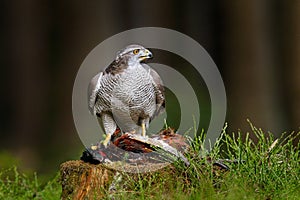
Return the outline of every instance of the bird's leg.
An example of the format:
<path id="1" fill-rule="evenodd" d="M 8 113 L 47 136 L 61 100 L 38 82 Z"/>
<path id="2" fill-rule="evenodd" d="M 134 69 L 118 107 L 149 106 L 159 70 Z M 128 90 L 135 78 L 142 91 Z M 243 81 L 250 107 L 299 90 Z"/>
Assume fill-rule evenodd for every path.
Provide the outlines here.
<path id="1" fill-rule="evenodd" d="M 142 136 L 145 137 L 146 135 L 146 128 L 145 123 L 143 120 L 141 124 L 142 130 Z"/>
<path id="2" fill-rule="evenodd" d="M 146 137 L 146 130 L 148 129 L 149 125 L 149 119 L 145 118 L 147 119 L 141 119 L 140 122 L 141 127 L 142 131 L 141 129 L 142 132 L 141 133 L 143 137 Z"/>
<path id="3" fill-rule="evenodd" d="M 106 134 L 106 136 L 105 140 L 102 141 L 103 144 L 106 148 L 107 146 L 110 142 L 111 138 L 111 134 Z"/>
<path id="4" fill-rule="evenodd" d="M 101 143 L 106 147 L 107 147 L 111 140 L 111 138 L 112 134 L 116 131 L 117 127 L 117 126 L 113 118 L 112 114 L 108 113 L 102 113 L 101 118 L 98 118 L 98 120 L 102 126 L 105 132 L 106 136 L 106 137 Z"/>

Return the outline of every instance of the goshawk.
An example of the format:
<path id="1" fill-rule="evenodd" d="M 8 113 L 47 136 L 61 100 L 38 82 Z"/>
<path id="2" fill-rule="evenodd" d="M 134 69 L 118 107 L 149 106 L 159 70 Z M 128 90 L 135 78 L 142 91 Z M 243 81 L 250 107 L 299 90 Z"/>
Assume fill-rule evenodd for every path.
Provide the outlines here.
<path id="1" fill-rule="evenodd" d="M 98 120 L 106 135 L 106 137 L 103 143 L 105 147 L 111 140 L 112 135 L 119 127 L 123 133 L 124 132 L 136 133 L 145 136 L 150 123 L 152 119 L 163 111 L 165 106 L 165 99 L 162 81 L 158 73 L 143 62 L 147 59 L 152 58 L 152 53 L 147 49 L 139 45 L 130 45 L 119 51 L 114 61 L 102 72 L 93 77 L 88 88 L 88 97 L 89 109 L 92 114 L 97 116 Z"/>

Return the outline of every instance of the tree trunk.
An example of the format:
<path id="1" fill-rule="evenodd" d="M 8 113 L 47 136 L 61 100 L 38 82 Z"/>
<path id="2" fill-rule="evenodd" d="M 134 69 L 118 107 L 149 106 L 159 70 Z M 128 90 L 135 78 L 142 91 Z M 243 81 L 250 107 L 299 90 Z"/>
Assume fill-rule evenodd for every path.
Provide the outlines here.
<path id="1" fill-rule="evenodd" d="M 300 1 L 290 1 L 284 7 L 284 14 L 283 18 L 282 30 L 284 30 L 284 34 L 281 36 L 282 42 L 285 42 L 283 47 L 280 53 L 283 57 L 282 70 L 285 70 L 284 74 L 285 76 L 283 80 L 284 87 L 286 90 L 286 95 L 284 95 L 285 101 L 285 105 L 287 105 L 290 118 L 289 120 L 290 122 L 291 130 L 296 130 L 300 128 L 300 86 L 299 82 L 300 68 L 300 26 L 299 22 L 300 18 Z"/>
<path id="2" fill-rule="evenodd" d="M 277 134 L 282 130 L 281 108 L 278 101 L 277 81 L 273 79 L 276 72 L 273 66 L 273 55 L 272 42 L 269 37 L 270 33 L 268 13 L 271 11 L 265 1 L 238 1 L 234 0 L 222 4 L 225 12 L 225 27 L 224 53 L 225 55 L 224 60 L 227 70 L 225 81 L 229 102 L 228 108 L 230 129 L 233 130 L 242 129 L 243 131 L 247 130 L 249 126 L 246 122 L 247 117 L 257 126 Z"/>

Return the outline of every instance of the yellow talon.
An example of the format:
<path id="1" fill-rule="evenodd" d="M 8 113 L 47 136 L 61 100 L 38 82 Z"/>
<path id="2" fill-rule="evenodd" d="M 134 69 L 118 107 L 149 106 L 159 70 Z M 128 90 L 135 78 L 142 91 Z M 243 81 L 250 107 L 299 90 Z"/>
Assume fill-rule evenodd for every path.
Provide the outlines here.
<path id="1" fill-rule="evenodd" d="M 91 149 L 95 151 L 96 149 L 97 151 L 97 147 L 98 146 L 95 145 L 91 146 Z"/>
<path id="2" fill-rule="evenodd" d="M 111 135 L 109 134 L 107 134 L 105 140 L 102 142 L 105 147 L 108 147 L 106 146 L 110 143 L 111 137 Z"/>

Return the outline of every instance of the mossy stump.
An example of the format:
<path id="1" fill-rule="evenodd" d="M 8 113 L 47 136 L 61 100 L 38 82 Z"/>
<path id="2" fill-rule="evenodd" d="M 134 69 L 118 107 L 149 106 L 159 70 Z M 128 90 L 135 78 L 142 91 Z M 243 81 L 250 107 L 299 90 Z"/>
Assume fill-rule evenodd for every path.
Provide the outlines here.
<path id="1" fill-rule="evenodd" d="M 132 183 L 136 183 L 142 180 L 152 180 L 152 187 L 155 188 L 156 181 L 153 181 L 153 177 L 158 180 L 165 180 L 161 186 L 165 191 L 169 191 L 169 189 L 174 187 L 174 183 L 184 185 L 185 187 L 180 189 L 186 190 L 189 186 L 190 179 L 186 173 L 186 168 L 184 164 L 180 165 L 176 164 L 176 165 L 168 163 L 162 163 L 143 165 L 138 165 L 134 166 L 129 164 L 119 162 L 106 164 L 93 164 L 79 160 L 69 161 L 61 164 L 60 169 L 62 189 L 61 200 L 84 200 L 101 199 L 110 196 L 115 197 L 119 191 L 132 191 Z M 208 158 L 202 158 L 208 162 L 212 162 L 213 169 L 212 167 L 211 169 L 213 173 L 217 178 L 222 173 L 230 169 L 225 165 L 218 162 L 213 162 Z M 127 182 L 129 178 L 131 181 Z M 143 171 L 142 173 L 138 171 Z"/>
<path id="2" fill-rule="evenodd" d="M 112 193 L 114 193 L 117 188 L 122 188 L 126 187 L 125 183 L 117 181 L 119 175 L 126 177 L 130 176 L 131 179 L 138 181 L 142 177 L 147 178 L 145 177 L 149 176 L 154 173 L 162 177 L 168 177 L 168 182 L 172 185 L 178 178 L 175 167 L 171 164 L 167 163 L 154 164 L 148 165 L 145 170 L 146 165 L 142 166 L 134 166 L 125 164 L 124 163 L 123 168 L 119 167 L 120 163 L 114 164 L 111 166 L 113 164 L 93 164 L 89 163 L 80 160 L 68 161 L 60 165 L 60 169 L 62 189 L 62 194 L 61 196 L 62 200 L 72 199 L 73 200 L 81 200 L 100 199 Z M 143 166 L 143 171 L 149 171 L 145 173 L 136 173 L 128 172 L 138 168 L 141 169 Z M 126 172 L 123 171 L 125 168 Z"/>
<path id="3" fill-rule="evenodd" d="M 72 199 L 80 200 L 87 199 L 87 200 L 92 199 L 98 199 L 104 196 L 107 192 L 110 184 L 116 172 L 115 170 L 109 168 L 104 165 L 100 164 L 97 165 L 83 162 L 84 161 L 77 160 L 73 161 L 68 161 L 60 165 L 60 169 L 62 189 L 62 196 L 61 196 L 63 200 Z"/>

